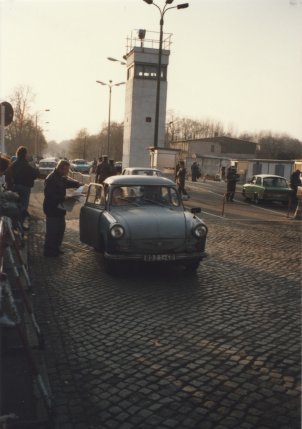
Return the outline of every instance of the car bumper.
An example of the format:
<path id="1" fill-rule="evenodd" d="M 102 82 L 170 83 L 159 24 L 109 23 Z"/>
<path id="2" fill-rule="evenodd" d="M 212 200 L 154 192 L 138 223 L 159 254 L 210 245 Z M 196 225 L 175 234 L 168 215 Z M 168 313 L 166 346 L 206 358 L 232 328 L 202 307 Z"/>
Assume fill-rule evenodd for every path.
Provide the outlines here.
<path id="1" fill-rule="evenodd" d="M 109 260 L 116 261 L 131 261 L 154 262 L 167 262 L 188 261 L 197 260 L 201 261 L 203 258 L 207 257 L 207 253 L 205 252 L 184 253 L 174 254 L 115 254 L 104 252 L 104 257 Z"/>

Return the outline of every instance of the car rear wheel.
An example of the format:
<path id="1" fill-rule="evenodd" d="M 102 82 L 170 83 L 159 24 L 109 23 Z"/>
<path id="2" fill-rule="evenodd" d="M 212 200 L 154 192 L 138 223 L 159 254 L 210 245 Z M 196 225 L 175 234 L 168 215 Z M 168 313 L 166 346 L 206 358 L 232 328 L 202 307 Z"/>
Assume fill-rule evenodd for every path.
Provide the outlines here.
<path id="1" fill-rule="evenodd" d="M 187 262 L 185 265 L 186 271 L 193 272 L 194 272 L 198 269 L 200 261 L 199 260 L 195 260 L 193 261 Z"/>

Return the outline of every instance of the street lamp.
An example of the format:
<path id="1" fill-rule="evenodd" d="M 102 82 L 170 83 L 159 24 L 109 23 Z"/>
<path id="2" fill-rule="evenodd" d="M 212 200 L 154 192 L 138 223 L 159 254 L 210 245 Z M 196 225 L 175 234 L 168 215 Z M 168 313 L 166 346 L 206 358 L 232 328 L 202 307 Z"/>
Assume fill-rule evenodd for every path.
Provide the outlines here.
<path id="1" fill-rule="evenodd" d="M 40 111 L 38 112 L 36 112 L 35 117 L 35 154 L 38 159 L 38 157 L 38 126 L 38 114 L 42 112 Z M 49 109 L 44 109 L 44 112 L 48 112 L 51 110 Z"/>
<path id="2" fill-rule="evenodd" d="M 158 57 L 157 80 L 156 103 L 155 119 L 154 134 L 154 148 L 158 148 L 158 135 L 159 115 L 160 93 L 161 71 L 162 50 L 163 36 L 164 15 L 168 10 L 176 8 L 179 9 L 183 9 L 189 7 L 189 3 L 184 3 L 176 5 L 177 6 L 167 7 L 170 4 L 175 0 L 166 0 L 163 8 L 162 9 L 152 0 L 144 0 L 147 4 L 156 6 L 160 13 L 160 29 L 159 52 Z"/>
<path id="3" fill-rule="evenodd" d="M 125 84 L 125 82 L 122 82 L 115 84 L 112 83 L 112 80 L 109 80 L 109 84 L 98 80 L 96 82 L 102 85 L 110 87 L 109 88 L 109 103 L 108 122 L 108 128 L 107 147 L 107 154 L 109 158 L 110 140 L 110 132 L 111 114 L 111 99 L 112 87 L 115 86 L 119 86 Z"/>
<path id="4" fill-rule="evenodd" d="M 126 65 L 126 62 L 120 60 L 115 58 L 109 57 L 106 58 L 110 61 L 117 62 L 118 62 L 122 65 Z"/>

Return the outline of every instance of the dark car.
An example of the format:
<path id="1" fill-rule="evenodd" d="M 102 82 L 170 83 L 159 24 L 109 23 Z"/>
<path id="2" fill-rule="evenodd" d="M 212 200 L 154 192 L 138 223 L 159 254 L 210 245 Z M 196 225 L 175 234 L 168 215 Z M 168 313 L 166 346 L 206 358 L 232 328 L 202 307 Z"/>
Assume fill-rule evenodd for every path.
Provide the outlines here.
<path id="1" fill-rule="evenodd" d="M 200 212 L 200 208 L 193 208 L 189 211 L 185 209 L 177 191 L 175 183 L 166 178 L 155 176 L 118 175 L 107 178 L 102 184 L 90 184 L 86 201 L 80 211 L 80 240 L 84 243 L 103 252 L 105 265 L 109 272 L 114 270 L 114 265 L 122 261 L 135 261 L 150 264 L 158 262 L 165 264 L 172 262 L 180 264 L 191 270 L 196 270 L 201 260 L 206 256 L 205 248 L 208 229 L 205 224 L 196 214 Z"/>
<path id="2" fill-rule="evenodd" d="M 273 202 L 281 202 L 285 205 L 287 205 L 291 196 L 291 191 L 285 178 L 281 176 L 265 174 L 260 174 L 252 177 L 252 179 L 247 183 L 243 185 L 242 191 L 242 195 L 248 200 L 258 203 L 268 201 Z"/>

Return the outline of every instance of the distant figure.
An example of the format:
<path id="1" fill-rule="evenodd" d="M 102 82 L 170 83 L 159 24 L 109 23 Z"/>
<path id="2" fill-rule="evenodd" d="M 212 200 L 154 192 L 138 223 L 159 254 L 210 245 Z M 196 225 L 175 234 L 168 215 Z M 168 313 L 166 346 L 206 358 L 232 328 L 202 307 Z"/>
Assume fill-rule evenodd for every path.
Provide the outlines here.
<path id="1" fill-rule="evenodd" d="M 195 160 L 191 166 L 191 171 L 192 181 L 195 182 L 196 182 L 199 177 L 200 179 L 201 174 L 200 170 L 199 165 Z"/>
<path id="2" fill-rule="evenodd" d="M 292 190 L 291 201 L 292 199 L 291 204 L 292 208 L 296 208 L 296 207 L 298 203 L 297 195 L 298 187 L 302 185 L 301 178 L 301 171 L 297 169 L 296 171 L 291 174 L 290 179 L 290 187 Z"/>
<path id="3" fill-rule="evenodd" d="M 26 147 L 20 146 L 16 152 L 16 159 L 10 166 L 8 174 L 10 174 L 12 190 L 20 196 L 21 213 L 22 222 L 24 230 L 28 230 L 28 220 L 26 219 L 28 216 L 28 209 L 30 197 L 31 189 L 34 185 L 35 178 L 36 180 L 39 174 L 38 169 L 31 166 L 28 161 L 28 152 Z"/>
<path id="4" fill-rule="evenodd" d="M 230 166 L 227 171 L 227 178 L 226 176 L 227 182 L 227 187 L 226 200 L 232 202 L 233 202 L 235 193 L 236 191 L 236 184 L 239 178 L 239 175 L 237 174 L 236 167 L 232 166 Z"/>
<path id="5" fill-rule="evenodd" d="M 103 182 L 106 178 L 110 176 L 110 168 L 107 155 L 104 155 L 103 158 L 102 162 L 97 165 L 96 171 L 95 182 L 98 183 L 103 183 Z"/>
<path id="6" fill-rule="evenodd" d="M 184 161 L 180 161 L 179 163 L 179 167 L 177 172 L 176 183 L 178 186 L 178 191 L 181 197 L 183 196 L 187 196 L 189 199 L 189 196 L 185 188 L 186 172 Z"/>
<path id="7" fill-rule="evenodd" d="M 97 166 L 97 161 L 95 157 L 92 163 L 91 168 L 91 169 L 90 173 L 93 174 L 95 174 Z"/>

